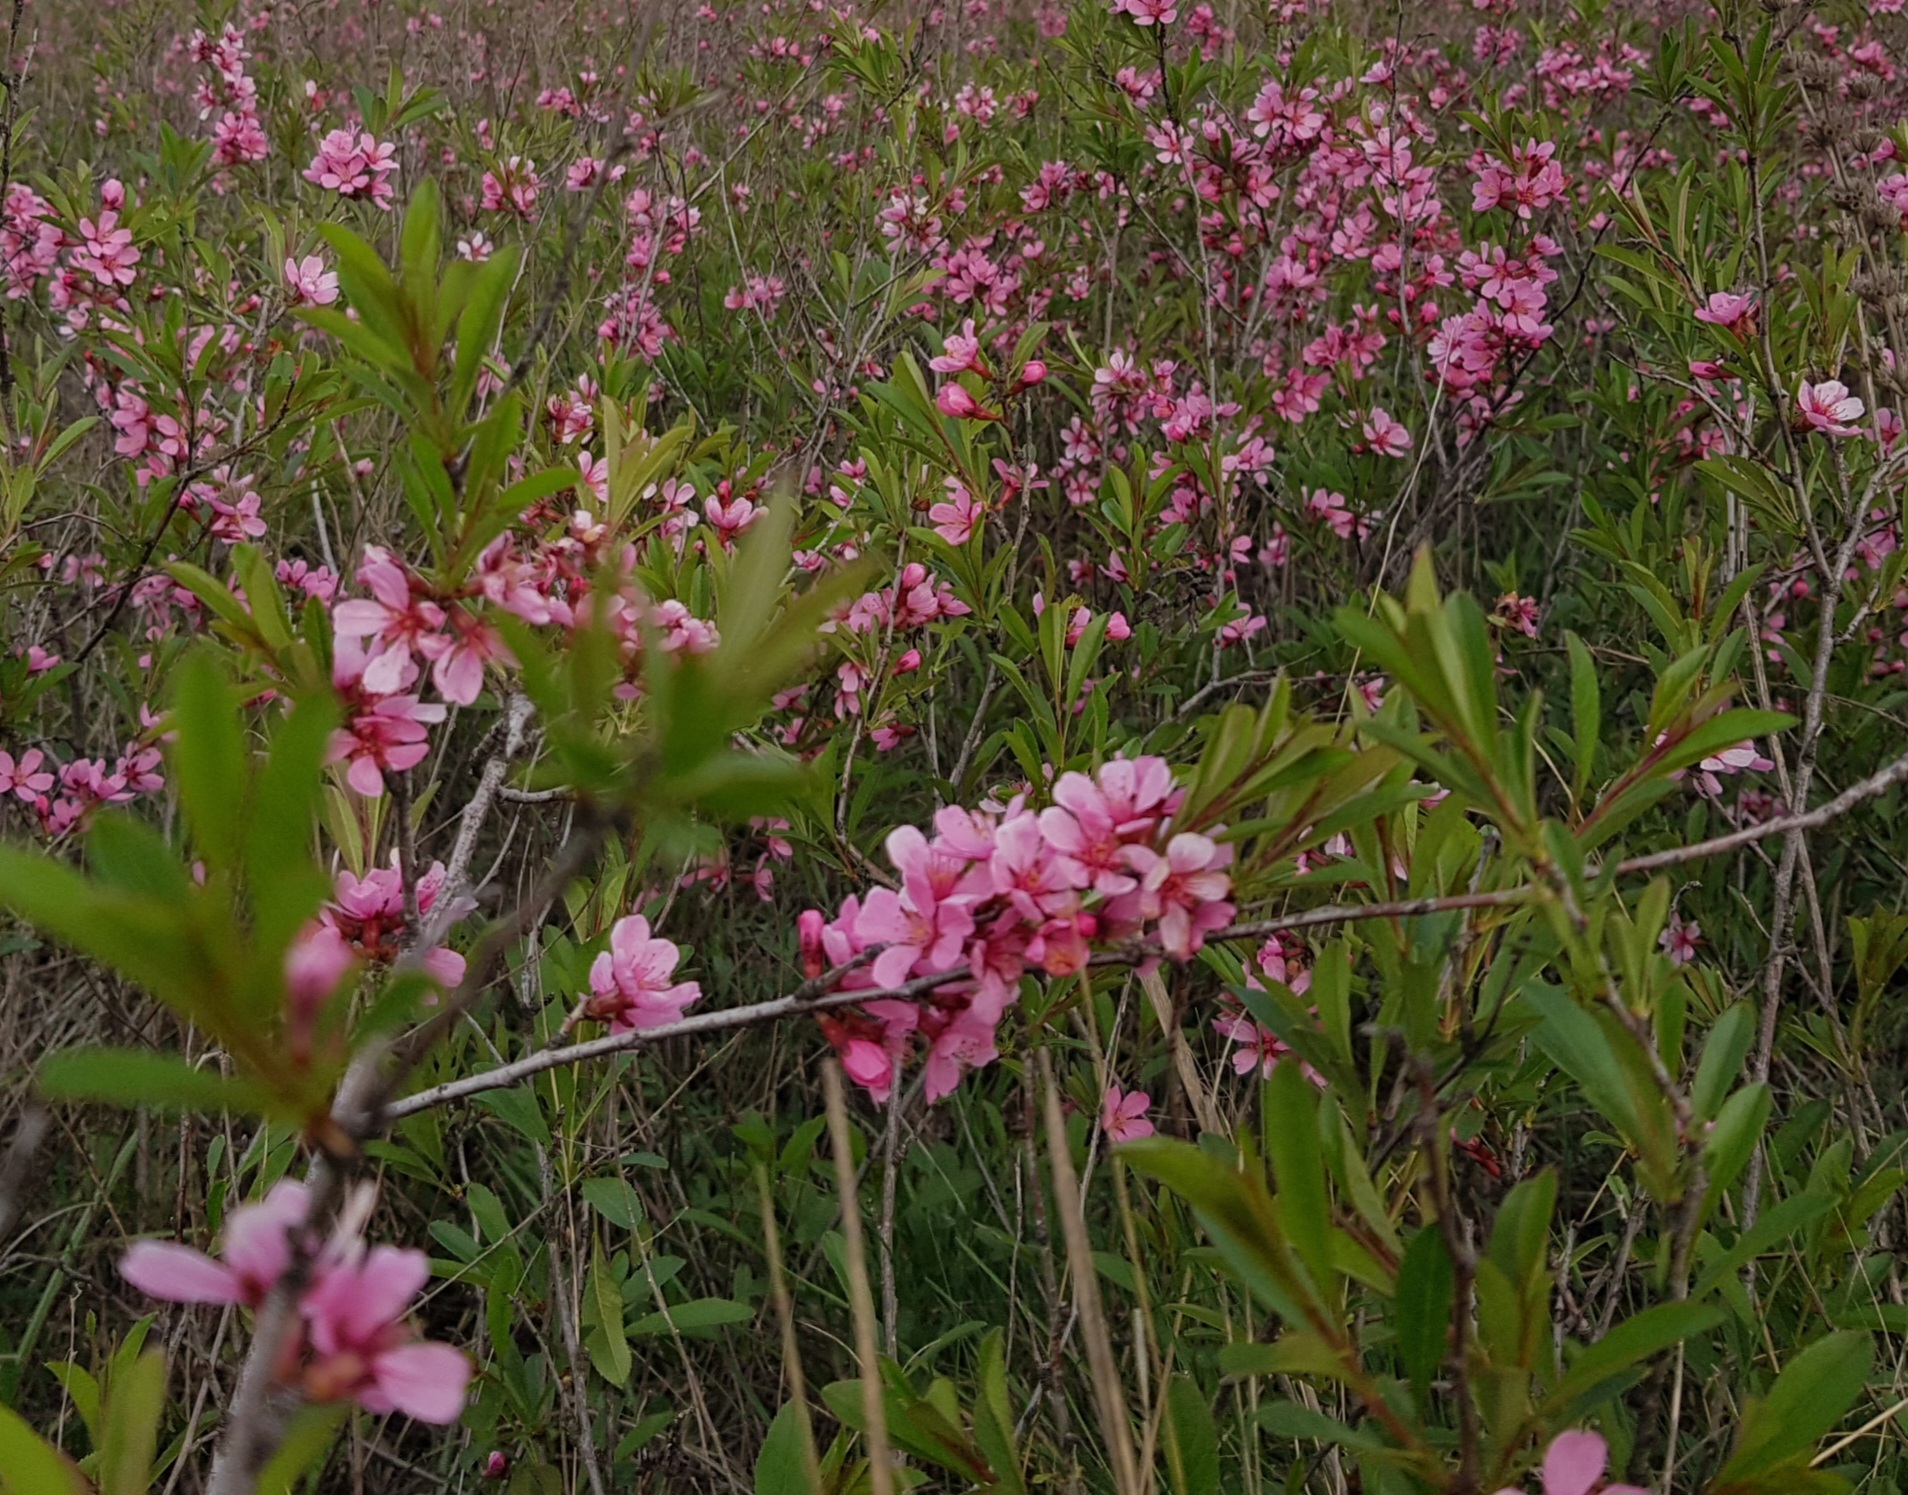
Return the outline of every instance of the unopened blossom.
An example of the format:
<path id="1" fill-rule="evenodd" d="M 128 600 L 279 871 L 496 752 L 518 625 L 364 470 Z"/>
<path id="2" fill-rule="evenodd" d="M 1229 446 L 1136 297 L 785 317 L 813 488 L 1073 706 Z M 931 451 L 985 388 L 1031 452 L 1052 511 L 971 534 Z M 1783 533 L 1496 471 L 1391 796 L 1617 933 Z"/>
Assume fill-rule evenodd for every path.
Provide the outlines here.
<path id="1" fill-rule="evenodd" d="M 1860 419 L 1865 410 L 1864 402 L 1851 394 L 1842 382 L 1833 379 L 1811 384 L 1805 381 L 1798 387 L 1797 408 L 1802 424 L 1808 428 L 1833 436 L 1847 436 L 1857 434 L 1857 427 L 1850 423 Z"/>
<path id="2" fill-rule="evenodd" d="M 699 982 L 673 979 L 680 960 L 680 950 L 672 941 L 652 936 L 647 919 L 638 914 L 619 919 L 612 928 L 610 948 L 597 956 L 588 975 L 592 994 L 585 1005 L 588 1016 L 608 1023 L 613 1033 L 652 1028 L 674 1021 L 701 996 Z"/>

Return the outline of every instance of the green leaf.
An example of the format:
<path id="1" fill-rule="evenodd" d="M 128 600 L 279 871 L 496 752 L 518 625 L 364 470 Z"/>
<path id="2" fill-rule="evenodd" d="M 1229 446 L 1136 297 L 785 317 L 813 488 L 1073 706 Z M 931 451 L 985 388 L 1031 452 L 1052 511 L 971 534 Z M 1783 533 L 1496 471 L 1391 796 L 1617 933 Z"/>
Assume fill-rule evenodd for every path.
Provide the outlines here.
<path id="1" fill-rule="evenodd" d="M 1217 1495 L 1221 1475 L 1218 1432 L 1208 1400 L 1188 1376 L 1175 1375 L 1167 1387 L 1164 1448 L 1174 1495 Z"/>
<path id="2" fill-rule="evenodd" d="M 801 1422 L 801 1408 L 795 1401 L 783 1404 L 773 1419 L 754 1466 L 754 1495 L 820 1495 L 811 1487 L 806 1466 L 806 1457 Z"/>
<path id="3" fill-rule="evenodd" d="M 599 1246 L 593 1252 L 587 1285 L 596 1322 L 587 1342 L 590 1357 L 598 1373 L 619 1389 L 628 1383 L 633 1361 L 625 1333 L 621 1291 Z"/>
<path id="4" fill-rule="evenodd" d="M 1728 1092 L 1730 1084 L 1737 1078 L 1754 1036 L 1755 1011 L 1747 1002 L 1737 1002 L 1726 1009 L 1711 1027 L 1704 1044 L 1695 1080 L 1690 1091 L 1690 1101 L 1696 1117 L 1707 1120 L 1714 1117 Z"/>
<path id="5" fill-rule="evenodd" d="M 61 1451 L 43 1439 L 18 1415 L 4 1406 L 0 1406 L 0 1487 L 10 1495 L 87 1495 L 89 1486 L 77 1468 Z"/>
<path id="6" fill-rule="evenodd" d="M 671 1305 L 666 1314 L 660 1311 L 647 1315 L 631 1324 L 628 1331 L 631 1337 L 643 1337 L 677 1332 L 688 1333 L 708 1330 L 753 1320 L 756 1312 L 747 1305 L 727 1299 L 702 1298 Z"/>
<path id="7" fill-rule="evenodd" d="M 178 1055 L 153 1051 L 106 1047 L 86 1047 L 58 1051 L 42 1061 L 37 1074 L 38 1089 L 50 1099 L 102 1102 L 124 1106 L 150 1106 L 160 1110 L 212 1114 L 260 1110 L 266 1097 L 257 1086 L 245 1080 L 194 1066 Z"/>
<path id="8" fill-rule="evenodd" d="M 171 759 L 181 802 L 199 852 L 216 868 L 231 868 L 238 861 L 246 764 L 239 700 L 210 651 L 201 648 L 189 654 L 180 667 L 171 720 L 177 735 Z"/>
<path id="9" fill-rule="evenodd" d="M 1736 1448 L 1710 1488 L 1720 1492 L 1755 1478 L 1809 1452 L 1837 1423 L 1863 1393 L 1874 1358 L 1873 1342 L 1867 1333 L 1850 1331 L 1831 1334 L 1813 1343 L 1792 1358 L 1764 1398 L 1750 1400 L 1744 1411 Z"/>
<path id="10" fill-rule="evenodd" d="M 99 1495 L 147 1495 L 161 1417 L 165 1409 L 166 1364 L 162 1353 L 153 1349 L 114 1374 L 109 1385 L 99 1469 Z"/>
<path id="11" fill-rule="evenodd" d="M 1263 1086 L 1266 1119 L 1266 1146 L 1273 1165 L 1277 1191 L 1275 1205 L 1281 1225 L 1303 1259 L 1315 1285 L 1324 1293 L 1332 1293 L 1335 1274 L 1332 1263 L 1332 1227 L 1318 1123 L 1318 1093 L 1298 1063 L 1278 1065 Z"/>
<path id="12" fill-rule="evenodd" d="M 1836 1204 L 1834 1196 L 1823 1190 L 1810 1190 L 1784 1199 L 1765 1212 L 1753 1228 L 1743 1233 L 1733 1245 L 1710 1263 L 1691 1290 L 1691 1299 L 1701 1299 L 1732 1277 L 1751 1259 L 1774 1247 L 1834 1208 Z"/>
<path id="13" fill-rule="evenodd" d="M 293 1416 L 276 1452 L 258 1477 L 257 1495 L 291 1495 L 294 1490 L 302 1488 L 306 1475 L 319 1467 L 351 1410 L 349 1402 L 304 1406 Z"/>
<path id="14" fill-rule="evenodd" d="M 87 834 L 87 861 L 100 882 L 130 893 L 183 905 L 192 892 L 192 881 L 164 837 L 145 822 L 122 810 L 100 813 Z"/>
<path id="15" fill-rule="evenodd" d="M 1297 1440 L 1314 1440 L 1362 1451 L 1375 1450 L 1385 1446 L 1370 1434 L 1352 1428 L 1322 1413 L 1294 1402 L 1281 1400 L 1268 1402 L 1261 1406 L 1258 1414 L 1261 1425 L 1275 1437 Z"/>
<path id="16" fill-rule="evenodd" d="M 587 1202 L 607 1221 L 625 1230 L 635 1230 L 644 1218 L 644 1211 L 639 1197 L 628 1183 L 619 1178 L 596 1178 L 584 1182 L 580 1189 Z"/>
<path id="17" fill-rule="evenodd" d="M 1547 1404 L 1560 1414 L 1601 1385 L 1648 1358 L 1691 1337 L 1714 1328 L 1725 1316 L 1716 1306 L 1689 1302 L 1660 1303 L 1629 1318 L 1583 1350 L 1558 1382 Z"/>
<path id="18" fill-rule="evenodd" d="M 1433 1224 L 1421 1228 L 1411 1241 L 1398 1270 L 1395 1303 L 1397 1345 L 1418 1408 L 1427 1408 L 1429 1388 L 1446 1353 L 1455 1288 L 1453 1265 L 1441 1231 Z"/>

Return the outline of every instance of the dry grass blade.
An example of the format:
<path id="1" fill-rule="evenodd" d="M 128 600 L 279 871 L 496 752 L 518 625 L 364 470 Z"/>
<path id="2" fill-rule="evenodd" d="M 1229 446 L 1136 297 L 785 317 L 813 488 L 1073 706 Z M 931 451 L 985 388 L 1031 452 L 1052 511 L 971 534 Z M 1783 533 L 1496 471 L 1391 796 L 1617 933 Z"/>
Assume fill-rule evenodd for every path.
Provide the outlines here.
<path id="1" fill-rule="evenodd" d="M 1080 1197 L 1078 1178 L 1067 1143 L 1065 1124 L 1050 1064 L 1042 1051 L 1040 1063 L 1055 1198 L 1062 1225 L 1082 1331 L 1086 1344 L 1097 1412 L 1118 1495 L 1140 1495 L 1141 1484 L 1129 1426 L 1129 1410 L 1108 1331 Z"/>
<path id="2" fill-rule="evenodd" d="M 886 1422 L 873 1295 L 867 1267 L 854 1161 L 839 1066 L 832 1059 L 823 1067 L 826 1106 L 842 1211 L 842 1222 L 857 1356 L 864 1389 L 864 1413 L 867 1421 L 866 1438 L 870 1463 L 870 1485 L 874 1495 L 894 1495 L 893 1466 Z"/>

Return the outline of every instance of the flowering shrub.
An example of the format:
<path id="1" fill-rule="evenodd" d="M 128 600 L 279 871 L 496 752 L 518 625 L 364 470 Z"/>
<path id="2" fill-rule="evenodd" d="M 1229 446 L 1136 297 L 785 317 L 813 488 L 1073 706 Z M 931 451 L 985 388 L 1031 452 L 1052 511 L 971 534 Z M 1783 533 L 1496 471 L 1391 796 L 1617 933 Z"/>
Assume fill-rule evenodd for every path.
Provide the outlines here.
<path id="1" fill-rule="evenodd" d="M 1908 181 L 1900 6 L 1206 3 L 1106 0 L 701 8 L 640 18 L 615 7 L 40 7 L 15 10 L 0 75 L 0 854 L 9 1100 L 0 1111 L 0 1491 L 589 1490 L 1380 1491 L 1753 1494 L 1900 1487 L 1903 908 L 1904 347 Z"/>

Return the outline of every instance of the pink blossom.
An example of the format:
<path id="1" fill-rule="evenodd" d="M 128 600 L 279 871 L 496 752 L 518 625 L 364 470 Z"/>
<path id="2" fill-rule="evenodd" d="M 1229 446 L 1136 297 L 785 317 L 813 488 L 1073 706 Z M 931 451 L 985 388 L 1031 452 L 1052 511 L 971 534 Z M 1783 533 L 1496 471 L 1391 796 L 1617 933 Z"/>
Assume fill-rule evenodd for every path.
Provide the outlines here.
<path id="1" fill-rule="evenodd" d="M 173 1302 L 242 1304 L 257 1308 L 287 1269 L 292 1260 L 291 1232 L 304 1222 L 309 1200 L 304 1184 L 284 1179 L 274 1185 L 263 1201 L 234 1207 L 227 1218 L 220 1259 L 172 1242 L 140 1241 L 133 1244 L 119 1263 L 120 1274 L 136 1288 L 150 1296 Z"/>
<path id="2" fill-rule="evenodd" d="M 873 964 L 873 977 L 881 986 L 898 986 L 914 974 L 938 973 L 952 969 L 959 963 L 965 940 L 976 928 L 969 907 L 971 896 L 959 891 L 967 865 L 959 859 L 933 849 L 917 827 L 899 827 L 887 839 L 888 858 L 902 874 L 904 889 L 901 895 L 885 888 L 872 889 L 854 921 L 854 935 L 864 946 L 878 943 L 886 946 Z"/>
<path id="3" fill-rule="evenodd" d="M 1381 407 L 1374 407 L 1369 416 L 1362 424 L 1361 431 L 1366 446 L 1376 454 L 1395 458 L 1403 456 L 1412 449 L 1413 439 L 1408 428 L 1394 419 Z"/>
<path id="4" fill-rule="evenodd" d="M 396 193 L 388 178 L 397 171 L 396 145 L 388 142 L 381 143 L 368 131 L 354 137 L 349 130 L 334 130 L 325 136 L 316 155 L 303 174 L 304 179 L 346 198 L 368 200 L 380 209 L 390 209 Z"/>
<path id="5" fill-rule="evenodd" d="M 320 256 L 312 255 L 300 260 L 287 258 L 284 265 L 285 278 L 292 293 L 293 304 L 329 305 L 339 299 L 338 278 L 336 272 L 328 270 Z"/>
<path id="6" fill-rule="evenodd" d="M 413 595 L 410 575 L 402 563 L 381 546 L 369 545 L 356 577 L 374 595 L 367 599 L 349 599 L 335 605 L 332 615 L 333 631 L 342 640 L 374 640 L 383 648 L 368 658 L 360 680 L 366 690 L 383 695 L 404 687 L 413 651 L 430 658 L 429 651 L 446 618 L 442 609 L 427 598 Z"/>
<path id="7" fill-rule="evenodd" d="M 665 939 L 652 938 L 646 917 L 634 915 L 619 919 L 612 928 L 610 949 L 597 955 L 589 975 L 592 996 L 585 1006 L 589 1017 L 608 1022 L 613 1033 L 652 1028 L 677 1020 L 686 1008 L 701 998 L 699 983 L 672 980 L 681 955 L 677 945 Z"/>
<path id="8" fill-rule="evenodd" d="M 936 533 L 952 545 L 964 545 L 983 524 L 986 509 L 957 477 L 950 476 L 945 480 L 948 498 L 931 506 L 929 516 Z"/>
<path id="9" fill-rule="evenodd" d="M 1115 1084 L 1108 1087 L 1103 1100 L 1099 1123 L 1102 1132 L 1114 1143 L 1122 1143 L 1154 1135 L 1155 1127 L 1145 1114 L 1151 1104 L 1150 1096 L 1144 1092 L 1124 1092 Z"/>
<path id="10" fill-rule="evenodd" d="M 427 726 L 443 721 L 447 711 L 443 705 L 422 703 L 416 695 L 398 694 L 380 698 L 355 714 L 333 735 L 327 762 L 348 761 L 347 781 L 356 792 L 372 799 L 383 794 L 383 772 L 407 770 L 423 760 L 428 751 Z"/>
<path id="11" fill-rule="evenodd" d="M 966 387 L 956 382 L 950 382 L 943 385 L 937 390 L 935 400 L 938 410 L 951 418 L 981 421 L 993 421 L 1001 418 L 998 414 L 987 410 Z"/>
<path id="12" fill-rule="evenodd" d="M 974 319 L 968 318 L 959 333 L 948 334 L 944 340 L 943 353 L 930 359 L 929 367 L 936 372 L 953 375 L 971 371 L 985 376 L 986 368 L 981 358 L 980 341 L 976 333 Z"/>
<path id="13" fill-rule="evenodd" d="M 1860 419 L 1865 409 L 1863 401 L 1851 395 L 1845 385 L 1838 380 L 1832 379 L 1813 384 L 1804 381 L 1798 388 L 1797 403 L 1798 411 L 1805 426 L 1832 436 L 1856 435 L 1858 429 L 1850 423 Z"/>
<path id="14" fill-rule="evenodd" d="M 447 1425 L 462 1413 L 472 1366 L 464 1355 L 448 1345 L 415 1339 L 405 1321 L 412 1301 L 430 1278 L 430 1263 L 424 1252 L 379 1245 L 351 1260 L 326 1265 L 299 1305 L 306 1322 L 312 1357 L 301 1379 L 306 1394 L 316 1401 L 354 1400 L 374 1415 L 401 1411 L 421 1421 Z"/>
<path id="15" fill-rule="evenodd" d="M 1174 959 L 1187 960 L 1202 946 L 1205 934 L 1229 923 L 1235 909 L 1226 899 L 1231 883 L 1223 868 L 1231 863 L 1231 849 L 1195 832 L 1173 835 L 1163 854 L 1145 846 L 1129 846 L 1125 852 L 1126 863 L 1140 875 L 1139 889 L 1125 899 L 1136 900 L 1140 916 L 1157 921 L 1161 948 Z"/>
<path id="16" fill-rule="evenodd" d="M 1698 947 L 1702 942 L 1700 926 L 1696 921 L 1685 922 L 1678 914 L 1672 913 L 1669 923 L 1659 936 L 1659 946 L 1674 965 L 1685 965 L 1695 960 Z"/>
<path id="17" fill-rule="evenodd" d="M 1607 1443 L 1601 1435 L 1584 1430 L 1572 1430 L 1557 1435 L 1546 1450 L 1541 1471 L 1543 1495 L 1589 1495 L 1600 1490 L 1602 1495 L 1649 1495 L 1646 1491 L 1624 1484 L 1602 1484 L 1608 1458 Z M 1522 1491 L 1504 1490 L 1497 1495 L 1522 1495 Z"/>
<path id="18" fill-rule="evenodd" d="M 1704 305 L 1695 312 L 1696 320 L 1723 327 L 1733 331 L 1742 331 L 1757 308 L 1757 302 L 1753 296 L 1724 292 L 1717 292 L 1709 294 Z"/>
<path id="19" fill-rule="evenodd" d="M 10 753 L 0 751 L 0 798 L 10 793 L 30 804 L 53 787 L 56 781 L 53 773 L 43 770 L 44 755 L 39 748 L 24 751 L 17 762 Z"/>

